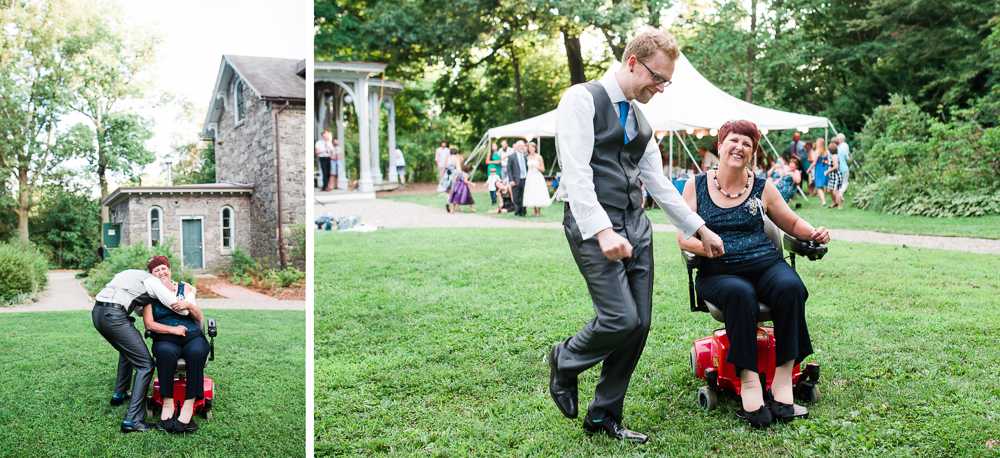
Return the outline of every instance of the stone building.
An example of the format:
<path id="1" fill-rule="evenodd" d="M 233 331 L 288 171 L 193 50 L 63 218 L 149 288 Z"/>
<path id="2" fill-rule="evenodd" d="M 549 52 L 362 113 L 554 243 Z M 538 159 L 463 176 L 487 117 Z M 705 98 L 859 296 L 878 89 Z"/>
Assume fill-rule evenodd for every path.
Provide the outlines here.
<path id="1" fill-rule="evenodd" d="M 288 236 L 294 225 L 305 222 L 306 163 L 305 60 L 223 55 L 202 134 L 203 139 L 215 142 L 216 184 L 210 185 L 151 187 L 121 187 L 103 202 L 112 208 L 112 222 L 121 222 L 122 244 L 134 243 L 140 240 L 152 245 L 153 207 L 162 210 L 163 226 L 161 236 L 189 237 L 187 247 L 194 243 L 195 221 L 201 221 L 206 249 L 199 267 L 193 258 L 193 250 L 185 253 L 182 247 L 174 247 L 190 267 L 197 269 L 219 268 L 232 248 L 222 249 L 223 236 L 215 230 L 225 219 L 223 207 L 232 211 L 229 243 L 247 250 L 254 258 L 265 258 L 276 268 L 284 257 L 287 264 L 293 264 L 287 254 Z M 294 264 L 304 269 L 304 260 Z M 280 250 L 280 240 L 284 241 L 285 250 Z"/>

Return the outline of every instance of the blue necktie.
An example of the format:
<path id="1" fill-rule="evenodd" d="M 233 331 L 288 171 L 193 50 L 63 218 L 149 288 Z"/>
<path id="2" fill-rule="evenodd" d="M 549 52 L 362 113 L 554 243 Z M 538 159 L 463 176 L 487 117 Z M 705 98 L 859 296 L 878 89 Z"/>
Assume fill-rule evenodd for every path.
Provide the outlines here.
<path id="1" fill-rule="evenodd" d="M 625 132 L 624 136 L 625 140 L 624 144 L 627 144 L 629 140 L 627 134 L 626 125 L 629 109 L 629 105 L 627 101 L 621 101 L 620 104 L 620 121 Z"/>

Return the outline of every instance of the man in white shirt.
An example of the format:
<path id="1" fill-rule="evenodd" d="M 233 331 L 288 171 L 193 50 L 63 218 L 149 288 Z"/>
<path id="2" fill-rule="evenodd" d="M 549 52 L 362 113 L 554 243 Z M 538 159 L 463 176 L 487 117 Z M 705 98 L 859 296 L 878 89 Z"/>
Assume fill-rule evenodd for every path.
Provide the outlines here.
<path id="1" fill-rule="evenodd" d="M 508 164 L 509 164 L 508 160 L 509 156 L 515 153 L 514 149 L 508 146 L 508 141 L 504 138 L 500 143 L 501 146 L 498 152 L 501 161 L 500 166 L 500 176 L 502 181 L 506 182 L 508 181 L 507 172 Z"/>
<path id="2" fill-rule="evenodd" d="M 440 146 L 435 153 L 435 161 L 438 167 L 439 175 L 439 180 L 443 177 L 445 168 L 446 162 L 449 158 L 451 154 L 450 150 L 446 141 L 441 141 Z"/>
<path id="3" fill-rule="evenodd" d="M 395 151 L 396 157 L 396 170 L 399 181 L 401 187 L 406 187 L 405 178 L 405 159 L 403 153 L 401 149 L 397 148 Z"/>
<path id="4" fill-rule="evenodd" d="M 665 31 L 646 27 L 626 45 L 620 70 L 597 81 L 573 86 L 562 96 L 556 118 L 556 135 L 563 166 L 562 185 L 569 191 L 563 227 L 574 258 L 588 286 L 597 316 L 572 337 L 550 350 L 550 394 L 562 413 L 571 419 L 577 416 L 577 375 L 603 361 L 601 375 L 582 427 L 589 434 L 602 432 L 616 439 L 644 443 L 649 436 L 621 427 L 624 399 L 631 376 L 645 345 L 651 319 L 653 282 L 652 228 L 641 206 L 643 184 L 674 225 L 687 238 L 699 234 L 709 256 L 723 255 L 722 240 L 705 226 L 703 219 L 691 210 L 668 178 L 663 176 L 661 159 L 652 130 L 632 101 L 646 103 L 669 84 L 679 52 L 675 39 Z"/>
<path id="5" fill-rule="evenodd" d="M 192 306 L 191 302 L 177 299 L 160 280 L 147 271 L 137 270 L 126 270 L 116 275 L 95 297 L 96 302 L 91 314 L 95 328 L 120 354 L 115 393 L 111 401 L 112 406 L 123 404 L 134 368 L 135 373 L 130 402 L 120 429 L 122 433 L 145 432 L 155 428 L 144 422 L 146 394 L 153 375 L 153 361 L 141 335 L 134 325 L 135 319 L 129 315 L 141 306 L 144 294 L 179 312 Z"/>
<path id="6" fill-rule="evenodd" d="M 315 143 L 315 152 L 321 172 L 322 180 L 322 185 L 321 187 L 323 191 L 330 191 L 331 162 L 331 158 L 333 150 L 333 146 L 330 140 L 331 135 L 330 131 L 324 131 L 321 135 L 321 139 Z M 332 166 L 336 167 L 336 163 Z"/>
<path id="7" fill-rule="evenodd" d="M 701 168 L 702 172 L 709 170 L 713 168 L 719 164 L 719 160 L 717 156 L 709 151 L 704 147 L 699 147 L 698 152 L 702 159 Z"/>
<path id="8" fill-rule="evenodd" d="M 839 162 L 838 167 L 838 171 L 841 175 L 842 179 L 840 190 L 841 199 L 848 186 L 849 170 L 850 150 L 849 146 L 846 142 L 846 135 L 843 133 L 839 133 L 836 138 L 839 142 L 837 146 L 837 154 Z"/>

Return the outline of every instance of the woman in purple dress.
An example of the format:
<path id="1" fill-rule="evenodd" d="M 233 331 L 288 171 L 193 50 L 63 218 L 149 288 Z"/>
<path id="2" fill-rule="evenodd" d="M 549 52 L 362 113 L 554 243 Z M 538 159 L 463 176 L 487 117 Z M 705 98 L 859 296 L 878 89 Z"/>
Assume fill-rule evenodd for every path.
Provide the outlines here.
<path id="1" fill-rule="evenodd" d="M 448 203 L 454 206 L 448 211 L 453 214 L 456 210 L 461 211 L 459 206 L 464 205 L 469 205 L 470 212 L 476 212 L 473 206 L 474 202 L 471 192 L 470 186 L 476 186 L 469 179 L 469 173 L 473 168 L 468 165 L 462 166 L 462 172 L 457 175 L 453 187 Z"/>

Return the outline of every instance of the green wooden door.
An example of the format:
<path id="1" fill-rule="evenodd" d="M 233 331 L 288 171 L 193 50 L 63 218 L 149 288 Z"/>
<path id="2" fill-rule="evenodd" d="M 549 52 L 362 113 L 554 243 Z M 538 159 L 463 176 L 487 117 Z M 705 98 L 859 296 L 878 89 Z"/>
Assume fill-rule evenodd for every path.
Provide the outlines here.
<path id="1" fill-rule="evenodd" d="M 182 220 L 182 231 L 183 261 L 184 265 L 193 269 L 203 269 L 203 258 L 202 221 L 195 219 L 191 220 Z"/>

